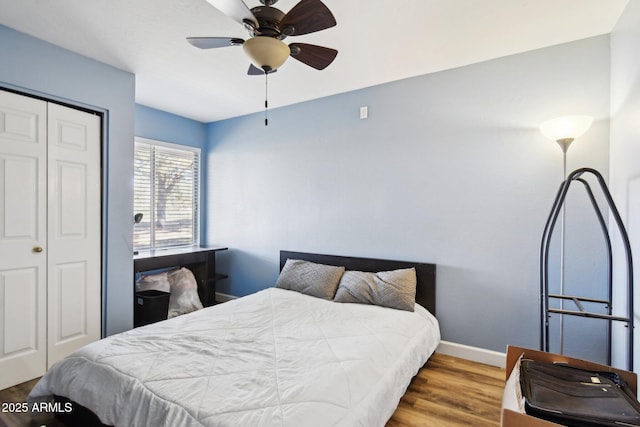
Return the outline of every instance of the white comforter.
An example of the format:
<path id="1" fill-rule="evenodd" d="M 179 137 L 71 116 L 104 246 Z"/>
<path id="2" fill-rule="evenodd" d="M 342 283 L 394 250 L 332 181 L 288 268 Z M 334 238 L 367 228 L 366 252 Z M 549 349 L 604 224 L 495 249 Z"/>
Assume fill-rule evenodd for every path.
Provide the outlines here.
<path id="1" fill-rule="evenodd" d="M 252 295 L 186 315 L 132 330 L 88 345 L 52 367 L 31 392 L 30 399 L 56 394 L 69 398 L 94 411 L 105 424 L 120 426 L 306 426 L 383 426 L 393 413 L 412 378 L 439 344 L 440 334 L 437 320 L 421 306 L 410 312 L 365 305 L 336 303 L 281 289 L 270 288 Z"/>

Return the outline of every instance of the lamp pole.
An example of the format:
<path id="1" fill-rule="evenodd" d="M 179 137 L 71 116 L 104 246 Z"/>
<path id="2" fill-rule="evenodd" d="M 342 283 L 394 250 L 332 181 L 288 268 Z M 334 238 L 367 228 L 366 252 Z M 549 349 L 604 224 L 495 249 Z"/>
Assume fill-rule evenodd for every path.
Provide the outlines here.
<path id="1" fill-rule="evenodd" d="M 560 295 L 564 295 L 565 273 L 565 226 L 566 204 L 563 204 L 561 208 L 561 230 L 560 253 Z M 561 147 L 563 154 L 563 183 L 567 177 L 567 152 L 570 145 L 573 142 L 574 138 L 562 138 L 557 140 L 557 142 Z M 560 354 L 564 354 L 563 325 L 563 316 L 559 316 L 559 330 Z M 560 299 L 561 310 L 564 310 L 564 299 Z"/>

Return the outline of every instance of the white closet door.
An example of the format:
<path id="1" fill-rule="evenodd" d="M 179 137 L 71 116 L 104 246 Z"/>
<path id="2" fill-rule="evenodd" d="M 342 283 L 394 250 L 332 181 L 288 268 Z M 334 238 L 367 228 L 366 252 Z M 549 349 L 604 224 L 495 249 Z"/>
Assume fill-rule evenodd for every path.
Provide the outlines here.
<path id="1" fill-rule="evenodd" d="M 46 156 L 47 152 L 46 123 L 46 102 L 25 97 L 0 90 L 0 373 L 0 390 L 42 375 L 46 368 L 46 260 L 47 253 L 46 230 Z"/>
<path id="2" fill-rule="evenodd" d="M 48 367 L 78 348 L 100 338 L 101 304 L 101 254 L 100 219 L 101 204 L 100 167 L 100 118 L 95 115 L 49 103 L 48 120 L 49 150 L 48 159 Z"/>

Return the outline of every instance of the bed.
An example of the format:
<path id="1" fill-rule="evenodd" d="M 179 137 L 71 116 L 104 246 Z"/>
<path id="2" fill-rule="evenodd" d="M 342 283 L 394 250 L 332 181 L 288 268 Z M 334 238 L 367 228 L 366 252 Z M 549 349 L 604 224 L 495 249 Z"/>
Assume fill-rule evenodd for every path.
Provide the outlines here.
<path id="1" fill-rule="evenodd" d="M 435 264 L 430 264 L 281 251 L 280 256 L 281 273 L 275 287 L 192 313 L 118 334 L 86 346 L 52 367 L 34 388 L 28 399 L 33 402 L 55 398 L 72 406 L 74 416 L 85 416 L 88 411 L 93 421 L 84 418 L 79 422 L 119 426 L 383 426 L 391 416 L 414 375 L 424 365 L 439 343 L 440 333 L 435 315 Z M 341 303 L 289 289 L 282 279 L 291 277 L 294 261 L 312 265 L 345 267 L 343 277 L 367 273 L 415 270 L 416 284 L 414 311 L 365 304 Z"/>

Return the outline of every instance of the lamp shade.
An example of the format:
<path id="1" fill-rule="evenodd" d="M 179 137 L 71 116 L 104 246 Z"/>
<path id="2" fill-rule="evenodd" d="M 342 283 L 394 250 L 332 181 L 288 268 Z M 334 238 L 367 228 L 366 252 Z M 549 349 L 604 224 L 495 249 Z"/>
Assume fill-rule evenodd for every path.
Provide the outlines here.
<path id="1" fill-rule="evenodd" d="M 540 129 L 543 135 L 552 140 L 557 141 L 561 141 L 566 140 L 571 141 L 583 135 L 590 127 L 593 121 L 593 117 L 582 115 L 571 115 L 560 117 L 550 120 L 544 122 L 540 125 Z"/>
<path id="2" fill-rule="evenodd" d="M 280 67 L 286 60 L 290 54 L 289 46 L 279 40 L 272 37 L 264 36 L 257 36 L 244 41 L 243 48 L 253 64 L 260 69 L 274 70 Z"/>

